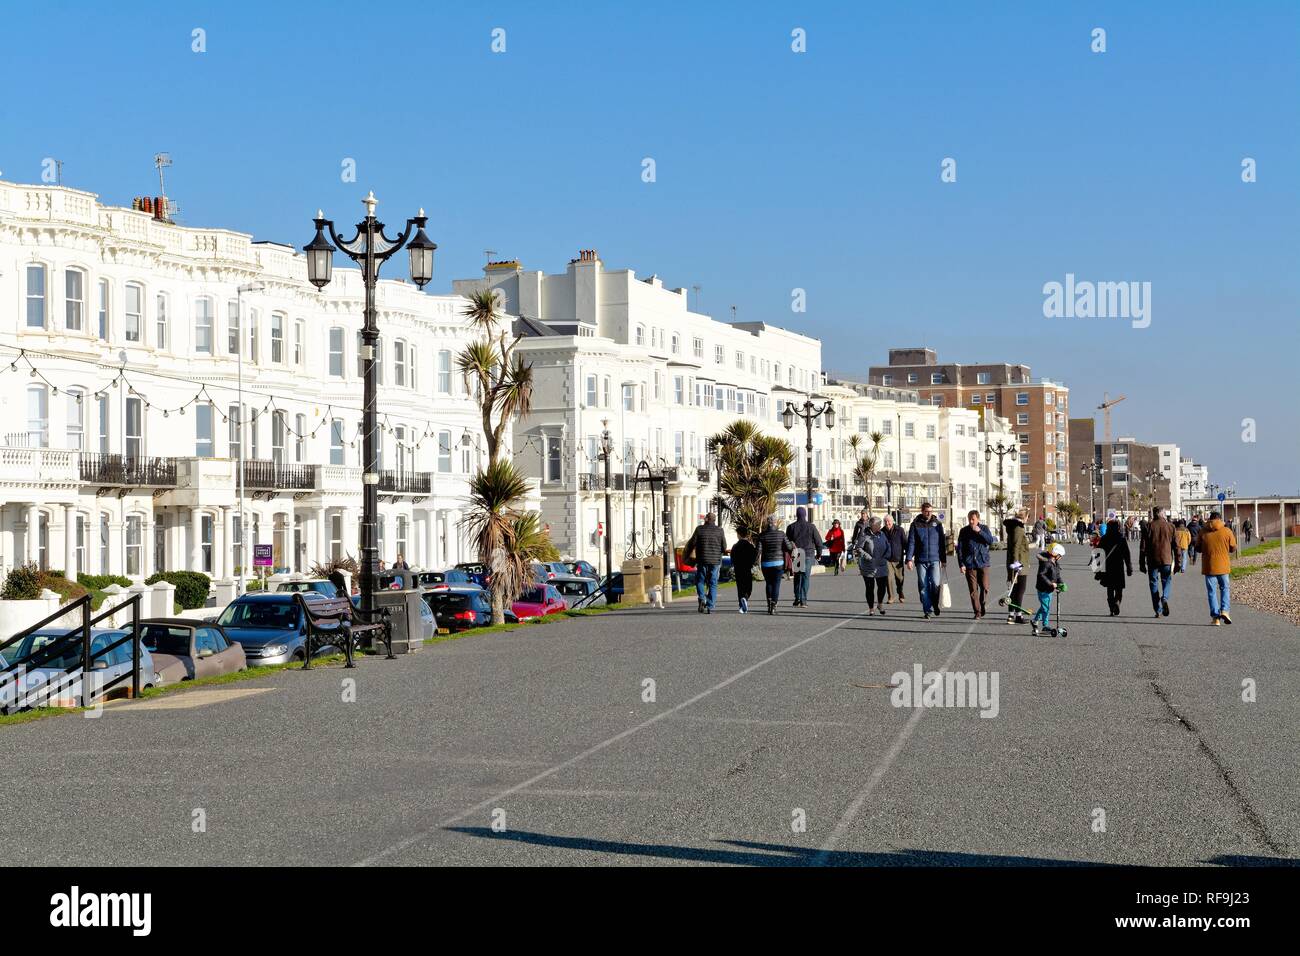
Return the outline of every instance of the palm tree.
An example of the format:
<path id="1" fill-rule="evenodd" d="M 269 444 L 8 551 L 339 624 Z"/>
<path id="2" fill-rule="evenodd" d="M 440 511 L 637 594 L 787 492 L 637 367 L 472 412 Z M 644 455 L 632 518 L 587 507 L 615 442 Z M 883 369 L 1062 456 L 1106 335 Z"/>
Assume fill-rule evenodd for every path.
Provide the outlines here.
<path id="1" fill-rule="evenodd" d="M 485 337 L 468 344 L 457 357 L 457 368 L 461 373 L 466 386 L 479 403 L 483 430 L 486 440 L 489 466 L 497 461 L 506 426 L 514 419 L 531 411 L 533 378 L 531 365 L 525 363 L 514 351 L 520 336 L 508 341 L 505 327 L 498 333 L 496 327 L 502 317 L 497 310 L 497 291 L 484 289 L 472 293 L 462 313 Z"/>
<path id="2" fill-rule="evenodd" d="M 986 506 L 989 512 L 997 514 L 998 518 L 998 525 L 1001 526 L 1006 511 L 1010 503 L 1010 499 L 1004 494 L 996 491 L 986 502 Z"/>
<path id="3" fill-rule="evenodd" d="M 752 421 L 737 420 L 712 439 L 719 467 L 720 499 L 722 508 L 730 512 L 737 533 L 751 535 L 760 531 L 766 518 L 775 512 L 777 495 L 791 484 L 790 468 L 796 454 L 785 440 L 762 433 Z"/>
<path id="4" fill-rule="evenodd" d="M 538 512 L 530 512 L 517 513 L 513 526 L 514 540 L 513 554 L 522 557 L 528 566 L 535 561 L 544 563 L 560 560 L 559 551 L 552 542 L 549 532 L 542 526 Z"/>
<path id="5" fill-rule="evenodd" d="M 871 485 L 875 468 L 875 461 L 874 457 L 863 455 L 853 469 L 853 477 L 855 481 L 863 485 L 865 490 L 865 498 L 868 514 L 872 514 Z"/>
<path id="6" fill-rule="evenodd" d="M 860 455 L 859 453 L 862 442 L 861 434 L 854 432 L 847 441 L 849 447 L 850 453 L 849 457 L 851 462 L 858 462 Z M 856 468 L 851 476 L 853 480 L 856 480 Z"/>
<path id="7" fill-rule="evenodd" d="M 492 623 L 503 624 L 505 607 L 516 599 L 531 579 L 530 560 L 517 552 L 516 543 L 520 514 L 517 509 L 529 489 L 527 481 L 515 468 L 511 460 L 493 461 L 470 480 L 470 503 L 465 515 L 465 525 L 483 564 L 487 567 L 491 576 Z"/>

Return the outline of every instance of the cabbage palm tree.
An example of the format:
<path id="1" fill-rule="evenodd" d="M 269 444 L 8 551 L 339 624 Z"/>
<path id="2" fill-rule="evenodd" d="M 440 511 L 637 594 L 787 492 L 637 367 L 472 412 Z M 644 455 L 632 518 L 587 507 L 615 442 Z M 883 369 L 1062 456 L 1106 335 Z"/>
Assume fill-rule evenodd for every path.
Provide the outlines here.
<path id="1" fill-rule="evenodd" d="M 869 516 L 872 512 L 872 504 L 871 487 L 875 469 L 875 460 L 873 456 L 863 455 L 854 467 L 852 472 L 854 480 L 864 486 L 866 505 Z"/>
<path id="2" fill-rule="evenodd" d="M 482 290 L 472 293 L 462 313 L 485 337 L 468 344 L 455 360 L 466 386 L 479 404 L 483 431 L 486 440 L 489 465 L 497 461 L 506 428 L 513 419 L 526 414 L 531 410 L 533 387 L 532 367 L 514 352 L 519 336 L 509 341 L 507 328 L 496 328 L 503 317 L 497 310 L 497 290 Z"/>
<path id="3" fill-rule="evenodd" d="M 712 439 L 720 468 L 720 495 L 722 507 L 730 512 L 737 533 L 751 535 L 760 531 L 766 518 L 775 512 L 777 495 L 790 485 L 790 467 L 794 460 L 794 451 L 786 441 L 761 432 L 753 422 L 738 419 Z"/>
<path id="4" fill-rule="evenodd" d="M 492 623 L 503 624 L 505 608 L 515 600 L 531 580 L 530 559 L 517 551 L 520 515 L 518 508 L 528 490 L 528 483 L 508 459 L 490 463 L 470 480 L 470 503 L 465 515 L 465 526 L 482 562 L 488 569 L 491 576 Z"/>

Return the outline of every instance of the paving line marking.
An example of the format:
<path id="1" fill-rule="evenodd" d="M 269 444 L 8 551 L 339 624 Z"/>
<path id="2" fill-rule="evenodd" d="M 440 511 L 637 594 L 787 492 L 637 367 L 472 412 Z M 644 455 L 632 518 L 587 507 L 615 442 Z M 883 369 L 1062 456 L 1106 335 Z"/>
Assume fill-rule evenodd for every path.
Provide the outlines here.
<path id="1" fill-rule="evenodd" d="M 687 700 L 607 739 L 568 759 L 437 824 L 426 828 L 352 865 L 370 866 L 411 846 L 438 830 L 444 829 L 472 815 L 498 803 L 503 799 L 528 788 L 645 729 L 695 704 L 781 657 L 822 637 L 865 615 L 863 611 L 782 649 Z"/>
<path id="2" fill-rule="evenodd" d="M 827 840 L 813 861 L 814 866 L 824 866 L 829 855 L 835 849 L 871 794 L 882 780 L 906 745 L 926 711 L 925 707 L 916 706 L 914 711 L 896 737 L 888 750 L 873 769 L 865 785 L 843 814 Z M 976 622 L 972 622 L 939 670 L 944 671 L 948 670 L 973 631 Z"/>

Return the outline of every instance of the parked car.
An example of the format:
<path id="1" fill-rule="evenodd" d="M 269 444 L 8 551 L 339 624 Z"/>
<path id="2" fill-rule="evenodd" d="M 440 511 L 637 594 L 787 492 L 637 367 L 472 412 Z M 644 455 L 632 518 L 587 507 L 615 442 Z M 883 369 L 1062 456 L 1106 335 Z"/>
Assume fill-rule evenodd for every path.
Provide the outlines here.
<path id="1" fill-rule="evenodd" d="M 467 572 L 458 567 L 440 571 L 425 571 L 413 572 L 417 585 L 425 587 L 441 584 L 471 584 L 475 583 Z"/>
<path id="2" fill-rule="evenodd" d="M 567 605 L 554 586 L 549 584 L 538 584 L 526 589 L 512 605 L 511 609 L 520 621 L 563 612 L 567 609 Z"/>
<path id="3" fill-rule="evenodd" d="M 81 666 L 82 644 L 78 641 L 68 641 L 54 657 L 29 667 L 21 674 L 10 672 L 0 681 L 0 713 L 8 713 L 34 706 L 76 707 L 82 705 Z M 92 668 L 98 676 L 92 682 L 93 699 L 127 696 L 132 688 L 132 648 L 129 640 L 109 650 L 105 650 L 131 633 L 128 629 L 93 628 L 91 632 Z M 64 628 L 49 628 L 36 631 L 6 651 L 6 657 L 13 662 L 25 659 L 50 643 L 76 630 Z M 157 686 L 160 682 L 150 650 L 142 645 L 140 655 L 140 683 L 142 689 Z M 123 678 L 104 691 L 98 690 L 119 678 Z"/>
<path id="4" fill-rule="evenodd" d="M 490 579 L 490 573 L 486 565 L 479 562 L 464 562 L 456 565 L 457 569 L 465 572 L 469 577 L 472 583 L 478 584 L 482 587 L 487 587 Z"/>
<path id="5" fill-rule="evenodd" d="M 554 572 L 550 567 L 543 563 L 539 562 L 532 562 L 531 567 L 533 578 L 533 582 L 537 584 L 546 584 L 554 576 Z"/>
<path id="6" fill-rule="evenodd" d="M 331 582 L 324 579 L 310 579 L 295 581 L 283 581 L 277 582 L 275 592 L 271 593 L 316 592 L 330 598 L 337 596 L 337 587 Z"/>
<path id="7" fill-rule="evenodd" d="M 598 581 L 600 576 L 597 568 L 589 562 L 581 560 L 566 563 L 569 573 L 576 576 L 590 578 Z"/>
<path id="8" fill-rule="evenodd" d="M 582 603 L 584 607 L 596 606 L 606 603 L 603 594 L 593 600 L 586 600 L 599 589 L 599 583 L 591 578 L 565 574 L 554 577 L 548 584 L 556 589 L 568 608 L 572 608 L 575 604 Z"/>
<path id="9" fill-rule="evenodd" d="M 242 671 L 247 668 L 246 654 L 241 644 L 231 641 L 219 626 L 191 619 L 173 618 L 154 618 L 141 621 L 141 643 L 151 652 L 160 685 Z"/>
<path id="10" fill-rule="evenodd" d="M 284 663 L 305 658 L 306 628 L 305 618 L 292 593 L 249 593 L 236 599 L 217 617 L 217 623 L 229 639 L 242 645 L 249 666 Z M 321 648 L 315 656 L 340 652 L 342 648 L 329 645 Z M 323 600 L 313 591 L 303 595 L 306 600 Z"/>
<path id="11" fill-rule="evenodd" d="M 470 586 L 442 586 L 425 592 L 424 599 L 433 612 L 439 631 L 456 632 L 479 626 L 491 625 L 491 594 L 483 588 Z M 518 623 L 518 618 L 511 608 L 506 608 L 504 614 L 506 623 Z"/>

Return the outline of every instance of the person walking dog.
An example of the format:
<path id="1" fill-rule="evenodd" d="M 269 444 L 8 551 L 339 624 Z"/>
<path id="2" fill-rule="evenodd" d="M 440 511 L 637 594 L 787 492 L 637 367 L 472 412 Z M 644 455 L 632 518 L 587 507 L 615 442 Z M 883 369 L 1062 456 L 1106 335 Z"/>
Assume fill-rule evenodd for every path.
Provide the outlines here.
<path id="1" fill-rule="evenodd" d="M 986 601 L 989 584 L 989 566 L 994 538 L 987 526 L 981 523 L 978 510 L 971 510 L 968 514 L 968 524 L 959 531 L 956 549 L 957 562 L 966 579 L 974 618 L 978 620 L 986 615 Z"/>
<path id="2" fill-rule="evenodd" d="M 781 582 L 784 572 L 786 555 L 792 552 L 793 546 L 787 535 L 779 529 L 776 517 L 772 516 L 766 519 L 764 530 L 759 534 L 757 542 L 761 571 L 764 578 L 768 615 L 774 615 L 779 601 Z"/>
<path id="3" fill-rule="evenodd" d="M 1224 525 L 1219 512 L 1212 512 L 1200 536 L 1200 546 L 1202 561 L 1202 573 L 1204 577 L 1212 625 L 1232 624 L 1230 616 L 1230 585 L 1231 555 L 1237 551 L 1237 540 L 1233 531 Z"/>
<path id="4" fill-rule="evenodd" d="M 696 566 L 697 611 L 702 614 L 711 613 L 716 601 L 717 584 L 722 557 L 727 549 L 725 534 L 717 523 L 713 514 L 705 514 L 703 524 L 698 526 L 684 549 L 684 558 L 689 561 L 693 560 Z"/>

